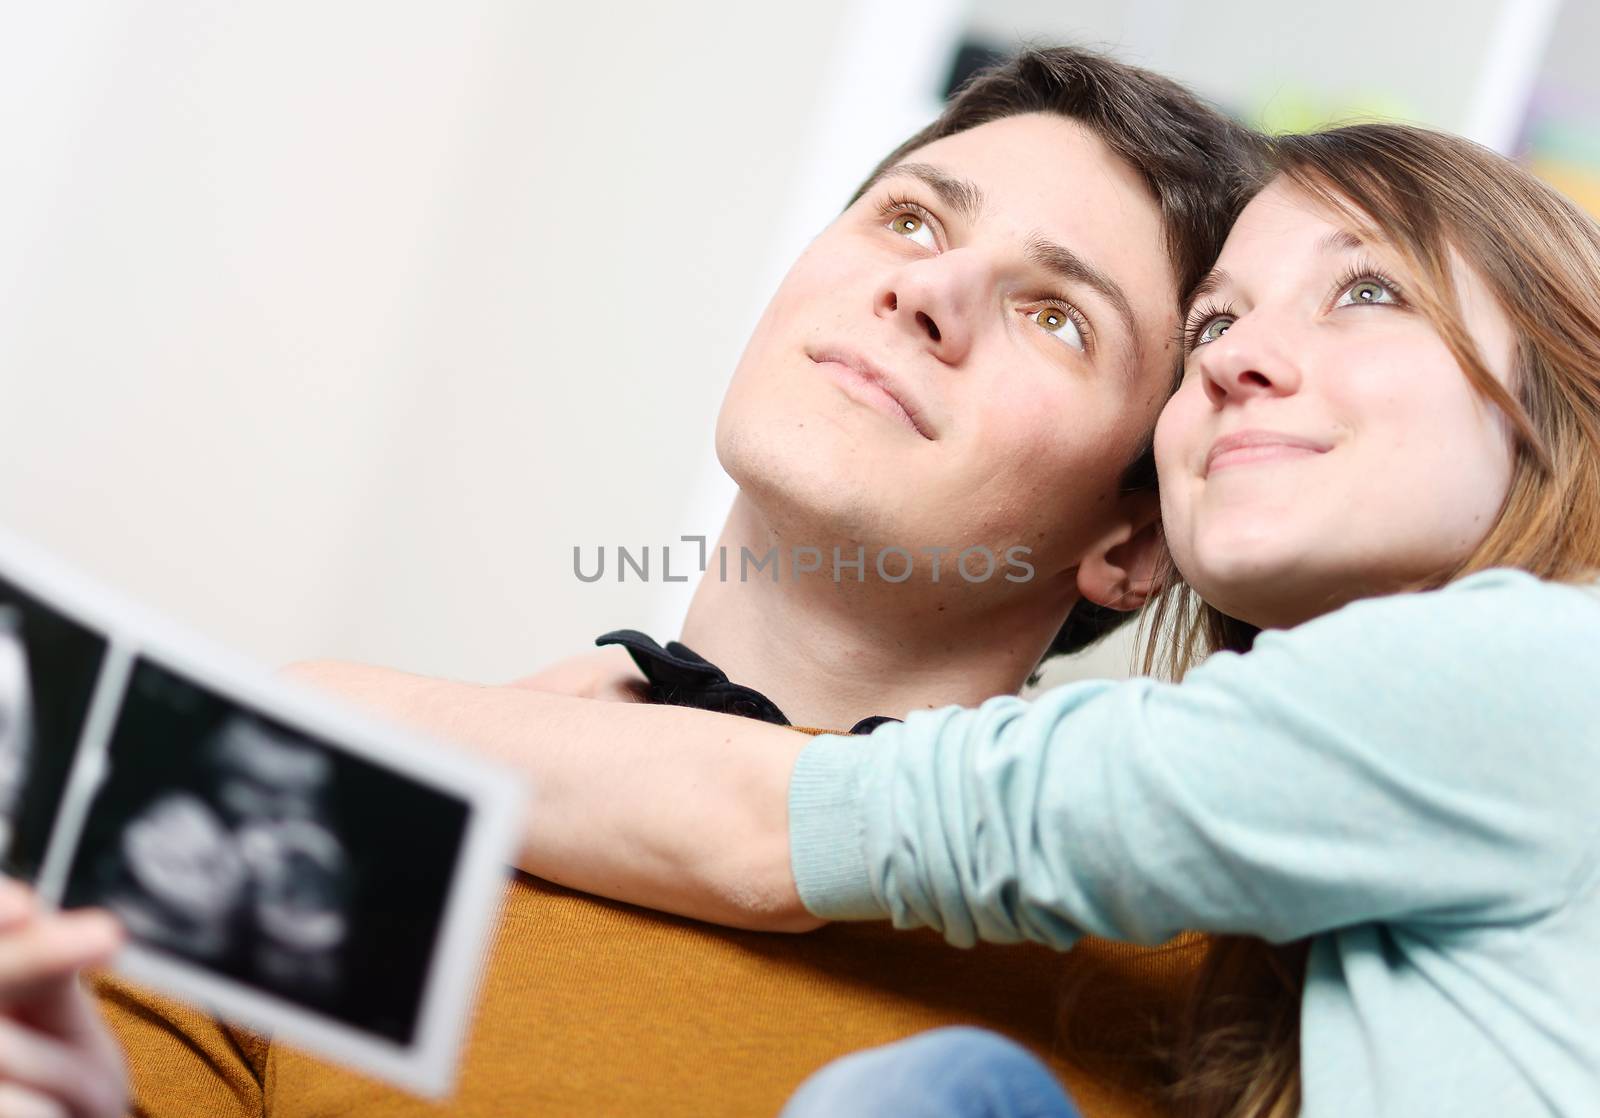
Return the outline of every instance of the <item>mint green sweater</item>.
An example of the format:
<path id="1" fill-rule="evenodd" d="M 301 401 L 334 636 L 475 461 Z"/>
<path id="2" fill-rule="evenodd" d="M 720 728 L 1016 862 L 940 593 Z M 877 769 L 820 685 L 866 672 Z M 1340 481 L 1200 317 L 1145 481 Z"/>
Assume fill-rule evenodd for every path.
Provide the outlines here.
<path id="1" fill-rule="evenodd" d="M 1262 634 L 1250 654 L 1216 654 L 1178 686 L 1146 680 L 1068 684 L 1030 702 L 1002 696 L 977 708 L 918 712 L 863 739 L 820 737 L 801 754 L 789 787 L 792 863 L 802 899 L 817 917 L 891 920 L 899 927 L 933 926 L 952 943 L 1037 941 L 1066 950 L 1083 934 L 1155 944 L 1185 929 L 1257 935 L 1274 942 L 1313 939 L 1301 1016 L 1304 1116 L 1600 1116 L 1600 592 L 1496 569 L 1433 592 L 1366 600 L 1291 630 Z"/>

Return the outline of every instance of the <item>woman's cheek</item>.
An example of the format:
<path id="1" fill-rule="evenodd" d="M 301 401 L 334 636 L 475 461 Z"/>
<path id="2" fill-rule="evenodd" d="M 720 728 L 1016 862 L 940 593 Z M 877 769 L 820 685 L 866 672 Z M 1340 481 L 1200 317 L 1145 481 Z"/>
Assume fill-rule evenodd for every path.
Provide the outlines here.
<path id="1" fill-rule="evenodd" d="M 1194 426 L 1194 393 L 1190 382 L 1186 382 L 1163 408 L 1155 425 L 1153 449 L 1159 474 L 1175 476 L 1182 450 Z"/>

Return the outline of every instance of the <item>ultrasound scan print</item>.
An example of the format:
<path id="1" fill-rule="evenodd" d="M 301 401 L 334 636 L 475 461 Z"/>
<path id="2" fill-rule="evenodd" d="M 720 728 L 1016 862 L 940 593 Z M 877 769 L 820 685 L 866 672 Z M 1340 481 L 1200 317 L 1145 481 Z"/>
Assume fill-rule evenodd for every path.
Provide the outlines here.
<path id="1" fill-rule="evenodd" d="M 133 666 L 106 752 L 106 774 L 90 801 L 68 871 L 63 906 L 102 905 L 120 918 L 134 943 L 369 1033 L 406 1043 L 414 1033 L 468 820 L 468 804 L 457 794 L 243 705 L 174 670 L 142 657 Z"/>
<path id="2" fill-rule="evenodd" d="M 11 606 L 0 606 L 0 864 L 4 861 L 12 846 L 17 811 L 20 806 L 24 780 L 33 748 L 34 723 L 32 707 L 32 690 L 25 647 L 22 640 L 20 614 Z"/>
<path id="3" fill-rule="evenodd" d="M 0 872 L 31 881 L 40 865 L 60 808 L 106 649 L 106 639 L 0 578 Z"/>
<path id="4" fill-rule="evenodd" d="M 331 800 L 334 775 L 332 761 L 313 746 L 240 713 L 231 714 L 204 739 L 189 786 L 163 791 L 124 822 L 119 842 L 105 863 L 103 903 L 121 918 L 134 937 L 197 959 L 245 967 L 277 992 L 301 999 L 321 1000 L 337 992 L 344 969 L 341 957 L 348 933 L 349 866 Z"/>
<path id="5" fill-rule="evenodd" d="M 0 530 L 0 874 L 32 884 L 47 906 L 109 909 L 128 934 L 109 966 L 122 978 L 422 1095 L 442 1098 L 454 1081 L 489 936 L 500 908 L 522 809 L 523 788 L 514 775 L 291 684 L 99 588 Z"/>

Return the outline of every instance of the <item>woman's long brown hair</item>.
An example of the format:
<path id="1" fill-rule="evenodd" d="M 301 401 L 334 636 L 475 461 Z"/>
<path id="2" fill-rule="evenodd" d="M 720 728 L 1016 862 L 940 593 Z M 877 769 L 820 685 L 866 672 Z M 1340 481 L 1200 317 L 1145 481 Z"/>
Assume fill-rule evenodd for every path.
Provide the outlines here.
<path id="1" fill-rule="evenodd" d="M 1285 179 L 1350 220 L 1352 231 L 1397 251 L 1415 282 L 1407 297 L 1433 324 L 1472 385 L 1505 416 L 1517 445 L 1509 489 L 1493 528 L 1463 561 L 1408 589 L 1428 590 L 1490 567 L 1517 567 L 1545 579 L 1575 581 L 1600 572 L 1600 228 L 1568 200 L 1507 159 L 1461 138 L 1404 125 L 1370 124 L 1273 139 L 1269 180 Z M 1292 1118 L 1300 1109 L 1300 1004 L 1307 945 L 1273 945 L 1250 937 L 1226 936 L 1213 940 L 1184 1017 L 1171 1042 L 1173 1100 L 1188 1118 Z M 1248 651 L 1257 630 L 1207 605 L 1171 570 L 1142 622 L 1144 670 L 1176 679 L 1215 650 Z M 1517 345 L 1509 391 L 1493 376 L 1463 323 L 1452 274 L 1453 252 L 1485 282 L 1513 327 Z"/>

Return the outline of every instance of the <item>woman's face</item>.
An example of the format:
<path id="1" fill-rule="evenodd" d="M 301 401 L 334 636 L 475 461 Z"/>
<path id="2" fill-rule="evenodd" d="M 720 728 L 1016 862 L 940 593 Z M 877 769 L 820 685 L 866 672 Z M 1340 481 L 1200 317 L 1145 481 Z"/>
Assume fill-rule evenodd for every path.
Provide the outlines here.
<path id="1" fill-rule="evenodd" d="M 1509 427 L 1498 411 L 1475 391 L 1431 323 L 1407 301 L 1417 283 L 1383 244 L 1362 243 L 1346 218 L 1280 178 L 1249 204 L 1229 236 L 1214 271 L 1189 310 L 1184 381 L 1161 415 L 1155 438 L 1166 538 L 1180 570 L 1203 598 L 1226 613 L 1262 627 L 1290 626 L 1365 596 L 1398 589 L 1464 559 L 1491 529 L 1509 485 L 1514 452 Z M 1464 321 L 1491 372 L 1506 385 L 1515 351 L 1511 326 L 1481 280 L 1457 259 L 1454 278 Z"/>

